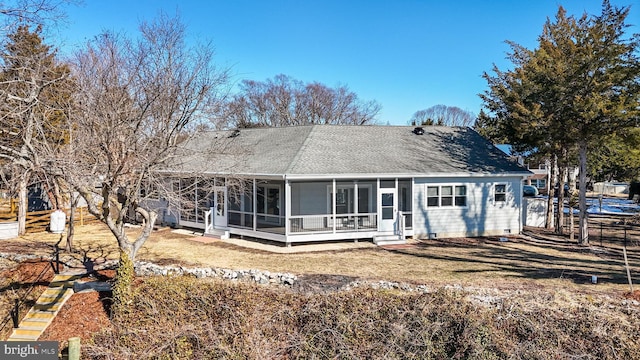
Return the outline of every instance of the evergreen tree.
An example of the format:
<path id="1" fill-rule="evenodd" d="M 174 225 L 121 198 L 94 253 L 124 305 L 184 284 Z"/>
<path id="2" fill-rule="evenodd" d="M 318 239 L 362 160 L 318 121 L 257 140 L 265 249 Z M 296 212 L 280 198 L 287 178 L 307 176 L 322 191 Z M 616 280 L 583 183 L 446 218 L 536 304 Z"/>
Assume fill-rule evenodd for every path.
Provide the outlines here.
<path id="1" fill-rule="evenodd" d="M 624 31 L 628 26 L 625 22 L 629 12 L 629 7 L 615 8 L 606 0 L 602 4 L 602 13 L 598 16 L 583 15 L 579 18 L 567 15 L 564 9 L 560 6 L 554 21 L 547 20 L 539 40 L 539 47 L 532 51 L 524 48 L 514 43 L 510 43 L 513 53 L 509 56 L 515 66 L 514 70 L 503 72 L 494 67 L 495 76 L 484 74 L 490 88 L 481 96 L 489 113 L 494 119 L 504 136 L 520 149 L 527 149 L 565 159 L 574 148 L 578 149 L 580 168 L 579 190 L 580 226 L 579 242 L 588 245 L 586 201 L 587 152 L 589 144 L 599 143 L 604 137 L 635 125 L 638 120 L 639 102 L 640 66 L 638 61 L 639 35 L 627 36 Z"/>

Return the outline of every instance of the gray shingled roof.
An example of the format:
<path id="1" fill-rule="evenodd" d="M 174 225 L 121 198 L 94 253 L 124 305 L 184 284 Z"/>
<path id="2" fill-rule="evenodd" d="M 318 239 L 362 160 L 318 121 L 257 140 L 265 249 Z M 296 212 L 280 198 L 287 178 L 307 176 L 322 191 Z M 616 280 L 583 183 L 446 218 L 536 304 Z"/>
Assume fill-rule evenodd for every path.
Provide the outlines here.
<path id="1" fill-rule="evenodd" d="M 336 125 L 313 125 L 292 127 L 243 129 L 232 131 L 204 132 L 191 143 L 190 147 L 206 151 L 213 157 L 198 155 L 186 159 L 183 170 L 203 171 L 209 173 L 248 175 L 298 176 L 317 175 L 407 175 L 412 176 L 482 174 L 527 174 L 527 170 L 516 163 L 470 128 L 434 126 L 425 126 L 423 135 L 414 135 L 412 126 L 358 126 Z"/>

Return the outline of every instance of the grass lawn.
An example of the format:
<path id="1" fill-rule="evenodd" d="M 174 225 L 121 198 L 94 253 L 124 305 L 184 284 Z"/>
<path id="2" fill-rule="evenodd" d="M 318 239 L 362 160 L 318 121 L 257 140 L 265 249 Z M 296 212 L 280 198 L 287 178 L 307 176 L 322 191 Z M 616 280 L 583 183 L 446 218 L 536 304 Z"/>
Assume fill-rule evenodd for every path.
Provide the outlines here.
<path id="1" fill-rule="evenodd" d="M 373 246 L 347 248 L 339 250 L 295 252 L 285 254 L 247 248 L 218 240 L 202 242 L 202 237 L 175 232 L 169 229 L 154 232 L 139 253 L 137 259 L 164 264 L 176 264 L 237 269 L 256 269 L 274 272 L 290 272 L 296 274 L 328 274 L 349 276 L 367 280 L 385 280 L 437 286 L 458 284 L 464 286 L 506 288 L 560 288 L 572 291 L 621 293 L 629 290 L 620 245 L 595 244 L 590 247 L 577 246 L 562 239 L 533 236 L 512 237 L 506 242 L 500 242 L 498 238 L 420 240 L 412 246 L 390 249 L 385 249 Z M 74 256 L 100 262 L 106 258 L 113 259 L 117 257 L 116 241 L 103 224 L 96 223 L 77 227 Z M 2 252 L 27 250 L 31 253 L 48 254 L 61 236 L 44 232 L 27 235 L 18 239 L 3 241 Z M 628 249 L 632 277 L 635 283 L 640 282 L 640 248 L 636 246 Z M 590 284 L 592 274 L 598 277 L 598 285 Z M 136 228 L 131 228 L 131 234 L 135 236 Z"/>

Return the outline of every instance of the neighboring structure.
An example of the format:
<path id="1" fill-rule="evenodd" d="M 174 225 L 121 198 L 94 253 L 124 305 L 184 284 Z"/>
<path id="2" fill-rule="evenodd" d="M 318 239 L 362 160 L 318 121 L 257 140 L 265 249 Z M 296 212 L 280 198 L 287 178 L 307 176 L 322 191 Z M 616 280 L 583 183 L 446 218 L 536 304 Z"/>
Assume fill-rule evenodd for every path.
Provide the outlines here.
<path id="1" fill-rule="evenodd" d="M 431 126 L 426 127 L 313 125 L 281 128 L 260 128 L 204 133 L 190 146 L 203 148 L 215 142 L 224 154 L 216 156 L 216 161 L 208 161 L 200 157 L 186 158 L 184 164 L 172 170 L 174 182 L 185 198 L 191 199 L 194 206 L 188 209 L 166 209 L 160 221 L 181 226 L 201 228 L 208 234 L 248 236 L 282 242 L 286 244 L 315 241 L 373 239 L 375 243 L 404 242 L 407 237 L 431 238 L 511 234 L 521 232 L 522 183 L 532 173 L 513 161 L 470 128 Z M 207 179 L 198 184 L 193 178 L 178 178 L 182 175 L 196 172 Z"/>
<path id="2" fill-rule="evenodd" d="M 524 181 L 524 185 L 530 185 L 535 186 L 538 190 L 539 194 L 547 195 L 549 192 L 548 184 L 553 183 L 550 179 L 549 161 L 545 161 L 533 167 L 531 165 L 527 160 L 526 156 L 522 155 L 515 155 L 512 150 L 512 146 L 508 144 L 498 144 L 495 146 L 507 155 L 532 172 Z"/>

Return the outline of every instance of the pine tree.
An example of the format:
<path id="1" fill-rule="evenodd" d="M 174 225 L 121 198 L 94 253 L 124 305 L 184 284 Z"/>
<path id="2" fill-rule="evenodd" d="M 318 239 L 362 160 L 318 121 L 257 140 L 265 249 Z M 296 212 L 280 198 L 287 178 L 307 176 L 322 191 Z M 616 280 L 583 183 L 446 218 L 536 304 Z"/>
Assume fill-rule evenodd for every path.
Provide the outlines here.
<path id="1" fill-rule="evenodd" d="M 625 21 L 629 12 L 629 7 L 613 7 L 605 0 L 602 6 L 602 13 L 598 16 L 583 15 L 579 18 L 567 15 L 564 9 L 560 7 L 554 20 L 547 20 L 539 40 L 539 47 L 532 51 L 524 48 L 514 43 L 510 43 L 513 52 L 510 57 L 515 66 L 515 70 L 503 72 L 494 67 L 495 76 L 484 74 L 490 88 L 481 96 L 489 113 L 494 118 L 503 134 L 519 148 L 548 154 L 561 159 L 565 158 L 577 147 L 580 166 L 579 192 L 580 226 L 579 243 L 588 245 L 588 229 L 586 209 L 587 146 L 600 142 L 604 137 L 637 124 L 639 107 L 640 67 L 638 60 L 640 35 L 627 36 L 624 31 L 627 27 Z"/>

